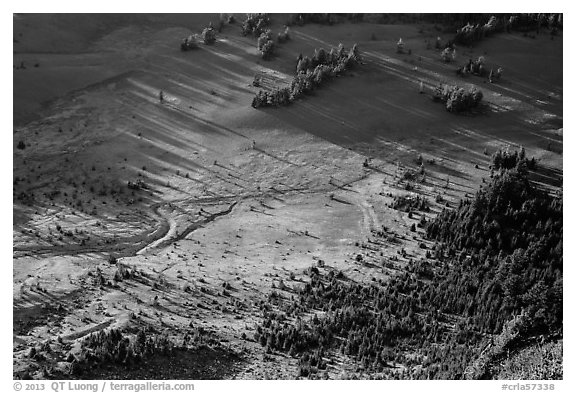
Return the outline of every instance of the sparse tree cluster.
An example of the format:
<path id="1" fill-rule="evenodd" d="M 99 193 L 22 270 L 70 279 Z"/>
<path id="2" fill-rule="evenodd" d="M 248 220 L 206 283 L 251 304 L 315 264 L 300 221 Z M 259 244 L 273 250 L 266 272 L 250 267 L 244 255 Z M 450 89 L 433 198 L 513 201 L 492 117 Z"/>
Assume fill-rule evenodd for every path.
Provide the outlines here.
<path id="1" fill-rule="evenodd" d="M 351 14 L 342 14 L 320 13 L 302 13 L 298 14 L 291 14 L 286 23 L 288 26 L 295 25 L 302 26 L 311 23 L 327 25 L 333 25 L 347 20 L 353 23 L 357 23 L 361 22 L 364 18 L 364 14 L 353 13 Z"/>
<path id="2" fill-rule="evenodd" d="M 216 34 L 215 30 L 210 22 L 209 26 L 204 29 L 201 34 L 204 44 L 211 45 L 215 43 L 216 41 Z"/>
<path id="3" fill-rule="evenodd" d="M 111 329 L 108 331 L 101 331 L 91 334 L 84 339 L 81 344 L 81 352 L 77 355 L 70 355 L 68 359 L 70 363 L 75 363 L 82 365 L 86 368 L 108 363 L 114 363 L 129 366 L 139 362 L 149 356 L 156 354 L 168 354 L 174 349 L 174 345 L 165 335 L 149 334 L 144 330 L 139 330 L 134 337 L 125 336 L 119 329 Z M 75 372 L 81 372 L 82 367 L 76 367 Z"/>
<path id="4" fill-rule="evenodd" d="M 270 19 L 268 15 L 264 13 L 259 13 L 257 14 L 248 14 L 245 20 L 242 24 L 242 29 L 241 31 L 243 36 L 252 35 L 255 37 L 259 37 L 266 29 L 270 24 Z"/>
<path id="5" fill-rule="evenodd" d="M 520 152 L 516 151 L 512 152 L 499 150 L 492 156 L 492 164 L 490 168 L 494 170 L 507 170 L 515 168 L 519 168 L 521 170 L 527 169 L 532 170 L 536 170 L 536 161 L 534 157 L 527 159 L 524 148 L 521 148 Z"/>
<path id="6" fill-rule="evenodd" d="M 483 38 L 496 32 L 503 31 L 506 26 L 506 21 L 502 18 L 498 18 L 492 15 L 484 25 L 480 23 L 473 25 L 469 23 L 463 27 L 457 30 L 457 32 L 453 40 L 454 43 L 465 45 L 470 45 L 475 42 L 482 40 Z"/>
<path id="7" fill-rule="evenodd" d="M 265 14 L 247 14 L 247 19 L 243 22 L 242 29 L 242 36 L 253 35 L 258 37 L 257 44 L 258 49 L 260 52 L 263 59 L 268 60 L 273 56 L 275 42 L 274 41 L 272 31 L 267 28 L 270 24 L 270 18 Z M 278 43 L 284 43 L 290 39 L 289 30 L 287 26 L 283 32 L 278 32 L 277 37 Z"/>
<path id="8" fill-rule="evenodd" d="M 500 80 L 502 76 L 503 71 L 502 67 L 498 67 L 495 72 L 492 68 L 489 72 L 485 65 L 485 61 L 483 56 L 479 56 L 477 60 L 474 61 L 470 58 L 467 64 L 456 70 L 457 74 L 462 76 L 470 74 L 479 76 L 484 77 L 488 76 L 489 83 Z"/>
<path id="9" fill-rule="evenodd" d="M 446 109 L 450 112 L 460 112 L 467 111 L 478 106 L 483 97 L 483 93 L 475 87 L 472 87 L 467 90 L 461 87 L 454 85 L 439 85 L 434 91 L 434 99 L 445 103 Z"/>
<path id="10" fill-rule="evenodd" d="M 509 16 L 507 27 L 508 30 L 514 30 L 524 32 L 536 30 L 538 31 L 541 28 L 547 28 L 553 31 L 562 28 L 563 20 L 563 14 L 553 13 L 550 14 L 546 13 L 524 13 L 520 14 Z"/>
<path id="11" fill-rule="evenodd" d="M 469 22 L 466 25 L 458 29 L 456 35 L 451 42 L 464 45 L 470 45 L 492 34 L 506 30 L 508 32 L 515 30 L 526 32 L 535 30 L 539 32 L 541 28 L 549 28 L 553 36 L 562 27 L 562 14 L 530 13 L 523 14 L 517 14 L 509 16 L 491 16 L 484 24 L 477 17 L 473 24 Z M 466 15 L 467 19 L 472 16 Z"/>
<path id="12" fill-rule="evenodd" d="M 486 76 L 485 60 L 483 56 L 479 56 L 477 60 L 473 61 L 472 59 L 469 59 L 468 63 L 461 68 L 457 70 L 457 73 L 463 75 L 468 74 L 472 74 L 480 76 Z"/>
<path id="13" fill-rule="evenodd" d="M 291 14 L 286 23 L 288 26 L 293 25 L 303 26 L 308 23 L 324 24 L 328 25 L 332 25 L 338 23 L 338 19 L 336 15 L 327 13 L 321 14 L 320 13 L 312 14 L 301 13 L 299 14 Z"/>
<path id="14" fill-rule="evenodd" d="M 134 190 L 138 190 L 147 188 L 147 186 L 143 180 L 142 179 L 138 179 L 134 182 L 130 181 L 127 182 L 127 187 L 130 189 Z"/>
<path id="15" fill-rule="evenodd" d="M 429 201 L 426 197 L 422 197 L 418 195 L 414 196 L 416 197 L 401 195 L 396 195 L 390 207 L 394 209 L 406 212 L 410 212 L 414 210 L 419 210 L 425 212 L 430 211 L 430 205 Z"/>
<path id="16" fill-rule="evenodd" d="M 267 60 L 271 58 L 273 54 L 274 48 L 274 43 L 272 33 L 269 29 L 262 33 L 259 37 L 257 41 L 257 45 L 258 49 L 261 53 L 263 59 Z"/>
<path id="17" fill-rule="evenodd" d="M 256 108 L 264 106 L 283 106 L 289 104 L 295 100 L 295 96 L 292 95 L 290 88 L 285 87 L 287 88 L 275 89 L 271 91 L 267 91 L 261 90 L 257 93 L 252 102 L 252 107 Z"/>
<path id="18" fill-rule="evenodd" d="M 299 97 L 312 91 L 319 86 L 325 81 L 341 74 L 361 61 L 361 57 L 356 44 L 347 52 L 341 43 L 337 49 L 332 49 L 328 53 L 322 48 L 316 50 L 312 58 L 304 57 L 300 56 L 297 65 L 297 72 L 292 81 L 290 87 L 268 91 L 259 91 L 253 100 L 252 105 L 255 108 L 266 106 L 280 106 L 289 104 Z"/>

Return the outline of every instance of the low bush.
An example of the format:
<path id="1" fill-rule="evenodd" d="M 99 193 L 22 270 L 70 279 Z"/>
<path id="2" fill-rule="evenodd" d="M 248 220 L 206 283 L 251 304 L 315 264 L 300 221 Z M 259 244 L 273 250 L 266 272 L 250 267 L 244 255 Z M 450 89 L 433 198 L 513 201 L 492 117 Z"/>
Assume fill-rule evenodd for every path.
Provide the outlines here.
<path id="1" fill-rule="evenodd" d="M 204 43 L 208 45 L 214 44 L 216 41 L 216 33 L 211 23 L 210 24 L 210 25 L 203 30 L 202 33 L 202 38 Z"/>
<path id="2" fill-rule="evenodd" d="M 180 48 L 181 48 L 181 51 L 186 51 L 194 49 L 198 47 L 196 43 L 195 39 L 191 34 L 189 37 L 185 38 L 182 40 Z"/>

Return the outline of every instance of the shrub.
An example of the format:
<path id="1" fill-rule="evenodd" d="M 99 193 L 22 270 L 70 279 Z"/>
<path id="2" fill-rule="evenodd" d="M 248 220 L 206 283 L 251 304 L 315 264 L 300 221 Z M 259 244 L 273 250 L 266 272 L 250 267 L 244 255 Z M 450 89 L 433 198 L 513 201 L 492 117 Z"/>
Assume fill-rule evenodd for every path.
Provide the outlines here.
<path id="1" fill-rule="evenodd" d="M 255 36 L 260 36 L 266 27 L 270 24 L 270 20 L 266 13 L 260 13 L 258 14 L 247 14 L 247 18 L 243 23 L 241 32 L 243 36 L 247 36 L 247 35 L 251 34 Z"/>
<path id="2" fill-rule="evenodd" d="M 400 38 L 396 45 L 397 47 L 396 52 L 400 54 L 404 53 L 404 44 L 402 38 Z"/>
<path id="3" fill-rule="evenodd" d="M 441 38 L 439 37 L 438 36 L 435 42 L 435 48 L 437 49 L 441 49 L 442 45 Z"/>
<path id="4" fill-rule="evenodd" d="M 475 62 L 471 58 L 468 63 L 460 69 L 459 68 L 458 73 L 468 73 L 481 76 L 485 76 L 487 73 L 484 62 L 484 57 L 480 56 Z M 503 69 L 499 68 L 500 72 L 499 76 L 501 73 Z"/>
<path id="5" fill-rule="evenodd" d="M 445 62 L 447 63 L 451 61 L 452 59 L 453 48 L 447 47 L 441 53 L 441 59 Z"/>
<path id="6" fill-rule="evenodd" d="M 203 30 L 202 33 L 202 38 L 204 43 L 208 45 L 214 44 L 216 41 L 216 34 L 214 28 L 213 29 L 211 22 L 210 25 Z"/>
<path id="7" fill-rule="evenodd" d="M 278 41 L 279 43 L 283 43 L 289 40 L 290 40 L 289 29 L 288 25 L 287 27 L 286 25 L 284 32 L 279 32 L 277 36 Z"/>
<path id="8" fill-rule="evenodd" d="M 267 60 L 271 58 L 273 54 L 274 46 L 274 42 L 272 38 L 272 34 L 270 30 L 266 30 L 268 31 L 262 33 L 258 39 L 257 46 L 261 53 L 263 59 Z"/>
<path id="9" fill-rule="evenodd" d="M 184 39 L 181 44 L 181 51 L 186 51 L 197 48 L 197 45 L 193 36 L 191 34 L 190 36 Z"/>
<path id="10" fill-rule="evenodd" d="M 269 29 L 265 31 L 258 37 L 257 44 L 258 50 L 262 50 L 263 46 L 267 43 L 265 42 L 272 40 L 272 33 Z"/>

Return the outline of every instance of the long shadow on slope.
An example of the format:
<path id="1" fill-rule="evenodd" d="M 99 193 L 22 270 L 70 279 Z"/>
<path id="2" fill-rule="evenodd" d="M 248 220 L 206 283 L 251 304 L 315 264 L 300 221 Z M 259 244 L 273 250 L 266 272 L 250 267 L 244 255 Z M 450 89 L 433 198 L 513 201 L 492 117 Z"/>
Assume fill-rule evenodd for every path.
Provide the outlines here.
<path id="1" fill-rule="evenodd" d="M 337 145 L 354 151 L 361 154 L 386 161 L 394 162 L 398 155 L 416 158 L 422 142 L 430 138 L 430 134 L 423 128 L 414 127 L 408 131 L 378 127 L 377 122 L 370 119 L 368 124 L 364 123 L 360 114 L 356 119 L 352 114 L 353 110 L 360 113 L 371 112 L 375 113 L 380 112 L 374 104 L 374 97 L 361 96 L 350 99 L 349 81 L 335 80 L 323 91 L 316 92 L 314 97 L 306 97 L 289 107 L 265 109 L 266 113 L 296 128 L 301 129 Z M 465 178 L 469 177 L 465 173 L 453 168 L 446 167 L 446 171 L 450 171 L 451 175 Z M 422 125 L 429 124 L 424 115 L 420 113 L 415 116 L 421 117 Z M 391 155 L 390 146 L 396 146 L 396 151 Z M 415 112 L 406 111 L 406 116 L 414 116 Z M 405 138 L 410 132 L 414 138 L 410 139 Z M 442 152 L 437 148 L 436 153 Z M 340 89 L 348 93 L 337 91 Z"/>
<path id="2" fill-rule="evenodd" d="M 407 158 L 419 152 L 427 152 L 440 158 L 452 157 L 455 166 L 444 165 L 443 172 L 450 172 L 452 176 L 470 178 L 464 172 L 455 168 L 468 165 L 473 161 L 488 164 L 491 157 L 481 152 L 488 146 L 494 151 L 494 141 L 503 146 L 539 146 L 541 137 L 530 131 L 537 131 L 537 126 L 527 123 L 524 113 L 501 108 L 472 116 L 457 115 L 446 112 L 440 104 L 431 101 L 429 94 L 417 94 L 416 77 L 410 73 L 406 64 L 391 62 L 384 66 L 374 63 L 368 64 L 349 74 L 328 82 L 313 93 L 313 97 L 305 96 L 289 107 L 262 109 L 265 113 L 293 126 L 320 137 L 332 143 L 368 156 L 376 157 L 391 162 L 398 158 Z M 442 142 L 441 150 L 437 145 L 431 146 L 432 139 Z M 396 75 L 391 75 L 388 69 L 397 70 Z M 385 148 L 396 145 L 395 151 Z M 444 157 L 438 156 L 441 152 Z"/>
<path id="3" fill-rule="evenodd" d="M 147 379 L 158 380 L 213 380 L 230 378 L 238 371 L 243 359 L 237 354 L 224 348 L 211 348 L 207 346 L 202 346 L 196 350 L 184 349 L 175 349 L 171 355 L 156 355 L 130 367 L 119 365 L 107 365 L 92 368 L 79 376 L 66 376 L 66 378 L 73 378 L 103 380 L 123 379 L 130 380 L 143 380 Z"/>
<path id="4" fill-rule="evenodd" d="M 530 172 L 530 180 L 540 183 L 549 185 L 556 188 L 556 187 L 560 188 L 563 187 L 563 172 L 555 168 L 547 166 L 537 165 L 536 170 Z"/>

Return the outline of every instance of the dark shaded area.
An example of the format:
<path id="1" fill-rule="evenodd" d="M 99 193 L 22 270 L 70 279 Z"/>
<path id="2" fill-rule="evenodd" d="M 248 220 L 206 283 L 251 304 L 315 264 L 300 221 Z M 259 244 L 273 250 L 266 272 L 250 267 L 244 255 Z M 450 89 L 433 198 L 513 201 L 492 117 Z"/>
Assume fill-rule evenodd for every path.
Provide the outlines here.
<path id="1" fill-rule="evenodd" d="M 102 366 L 97 369 L 90 370 L 82 374 L 80 379 L 109 380 L 144 380 L 148 379 L 159 380 L 203 380 L 230 379 L 238 370 L 243 360 L 236 354 L 221 348 L 213 349 L 206 346 L 195 350 L 175 349 L 171 355 L 158 355 L 143 361 L 139 364 L 128 368 L 116 365 Z M 63 376 L 63 379 L 72 378 L 79 378 L 72 376 Z"/>
<path id="2" fill-rule="evenodd" d="M 27 335 L 30 331 L 39 326 L 46 326 L 49 321 L 61 320 L 69 313 L 66 309 L 60 306 L 54 306 L 48 303 L 44 303 L 40 305 L 24 308 L 20 308 L 16 302 L 14 309 L 13 316 L 13 333 L 16 335 Z M 21 299 L 26 300 L 27 296 L 23 295 Z"/>

